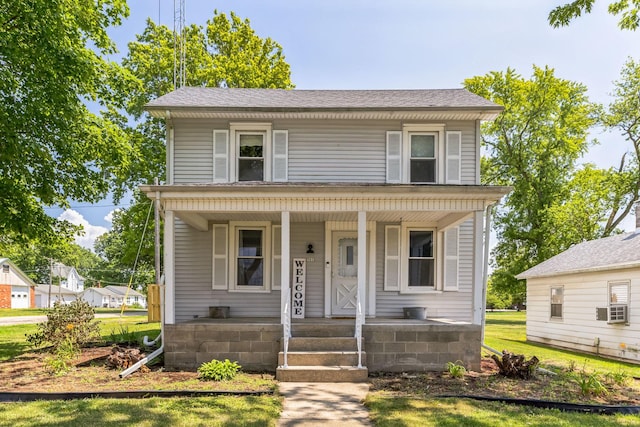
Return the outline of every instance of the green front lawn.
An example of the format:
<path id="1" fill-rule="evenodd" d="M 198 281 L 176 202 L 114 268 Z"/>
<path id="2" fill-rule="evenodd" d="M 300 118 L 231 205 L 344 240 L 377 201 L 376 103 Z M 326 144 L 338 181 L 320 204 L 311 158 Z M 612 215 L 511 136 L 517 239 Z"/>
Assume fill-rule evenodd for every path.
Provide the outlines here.
<path id="1" fill-rule="evenodd" d="M 419 426 L 423 427 L 434 426 L 476 426 L 480 427 L 499 426 L 519 427 L 524 426 L 546 426 L 551 427 L 570 426 L 593 427 L 620 426 L 640 426 L 640 420 L 638 415 L 596 415 L 564 412 L 513 405 L 509 405 L 497 402 L 483 402 L 464 399 L 423 399 L 407 397 L 395 397 L 381 393 L 373 393 L 368 396 L 365 402 L 370 411 L 370 415 L 376 426 L 384 427 L 401 426 Z"/>
<path id="2" fill-rule="evenodd" d="M 114 339 L 125 335 L 129 335 L 131 339 L 141 339 L 146 335 L 151 339 L 155 339 L 160 331 L 160 323 L 147 323 L 147 315 L 142 316 L 127 316 L 110 318 L 98 319 L 100 326 L 102 338 L 107 341 L 114 341 Z M 0 327 L 0 362 L 8 360 L 21 354 L 30 349 L 29 345 L 26 341 L 25 335 L 37 331 L 37 324 L 27 324 L 25 325 L 10 325 Z"/>
<path id="3" fill-rule="evenodd" d="M 109 399 L 92 399 L 65 401 L 41 401 L 25 403 L 0 403 L 0 425 L 17 427 L 46 426 L 66 427 L 103 426 L 137 426 L 141 427 L 164 426 L 275 426 L 281 410 L 281 399 L 276 396 L 252 396 L 246 397 L 223 396 L 219 397 L 191 398 Z"/>
<path id="4" fill-rule="evenodd" d="M 31 316 L 38 316 L 46 314 L 46 309 L 41 308 L 27 309 L 10 309 L 2 308 L 0 311 L 0 318 L 8 317 Z"/>
<path id="5" fill-rule="evenodd" d="M 371 392 L 365 401 L 376 426 L 477 426 L 482 427 L 499 425 L 518 426 L 595 426 L 640 426 L 640 417 L 636 415 L 617 415 L 613 416 L 563 412 L 492 402 L 475 401 L 466 399 L 445 399 L 420 396 L 420 392 L 408 393 L 385 391 Z M 576 352 L 560 350 L 526 342 L 526 312 L 491 312 L 486 315 L 485 344 L 499 351 L 506 350 L 531 357 L 535 355 L 540 359 L 542 366 L 552 369 L 573 367 L 577 371 L 599 372 L 600 374 L 626 372 L 629 376 L 640 377 L 640 366 Z"/>
<path id="6" fill-rule="evenodd" d="M 560 367 L 565 368 L 572 366 L 576 369 L 581 370 L 604 372 L 612 372 L 623 371 L 632 376 L 640 377 L 640 365 L 622 362 L 593 355 L 565 350 L 557 349 L 538 344 L 526 342 L 526 312 L 487 312 L 485 335 L 485 344 L 498 351 L 507 350 L 513 353 L 523 354 L 528 357 L 537 356 L 543 367 L 554 368 Z M 485 354 L 491 354 L 487 350 Z"/>

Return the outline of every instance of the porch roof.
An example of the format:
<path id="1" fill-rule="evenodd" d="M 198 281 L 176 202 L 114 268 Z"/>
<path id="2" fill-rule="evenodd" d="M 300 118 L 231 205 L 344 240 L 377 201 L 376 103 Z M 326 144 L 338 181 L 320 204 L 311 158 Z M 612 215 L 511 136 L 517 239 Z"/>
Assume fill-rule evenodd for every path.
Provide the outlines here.
<path id="1" fill-rule="evenodd" d="M 231 213 L 234 220 L 279 221 L 281 212 L 291 212 L 291 222 L 356 221 L 358 212 L 367 212 L 367 220 L 385 222 L 429 222 L 442 229 L 454 226 L 469 218 L 474 212 L 481 211 L 498 200 L 510 191 L 511 187 L 474 185 L 351 184 L 279 183 L 255 183 L 251 183 L 150 185 L 141 186 L 141 190 L 151 198 L 159 198 L 164 209 L 174 211 L 179 218 L 196 229 L 207 230 L 209 221 L 228 221 Z"/>

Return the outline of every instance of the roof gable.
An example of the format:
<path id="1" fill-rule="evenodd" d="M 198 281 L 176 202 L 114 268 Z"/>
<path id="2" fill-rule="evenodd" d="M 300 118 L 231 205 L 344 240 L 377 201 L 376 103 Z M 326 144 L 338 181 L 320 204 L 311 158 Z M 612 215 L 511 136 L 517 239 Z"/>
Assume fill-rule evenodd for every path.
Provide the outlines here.
<path id="1" fill-rule="evenodd" d="M 36 286 L 36 283 L 27 275 L 21 270 L 12 262 L 7 258 L 0 257 L 0 266 L 1 268 L 2 264 L 9 264 L 13 271 L 26 285 L 31 286 Z"/>
<path id="2" fill-rule="evenodd" d="M 517 275 L 517 279 L 526 279 L 538 277 L 543 277 L 582 272 L 608 270 L 640 266 L 640 233 L 626 233 L 585 242 L 575 245 L 563 252 Z"/>

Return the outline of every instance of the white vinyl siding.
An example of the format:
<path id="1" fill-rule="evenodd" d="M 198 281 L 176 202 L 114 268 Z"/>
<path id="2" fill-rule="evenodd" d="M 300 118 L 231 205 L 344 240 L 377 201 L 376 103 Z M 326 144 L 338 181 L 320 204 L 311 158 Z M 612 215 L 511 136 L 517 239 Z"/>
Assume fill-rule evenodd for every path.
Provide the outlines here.
<path id="1" fill-rule="evenodd" d="M 213 181 L 222 183 L 229 181 L 229 130 L 213 130 Z"/>
<path id="2" fill-rule="evenodd" d="M 451 184 L 461 184 L 461 168 L 462 146 L 462 133 L 458 131 L 448 131 L 446 134 L 446 162 L 445 167 L 446 183 Z"/>
<path id="3" fill-rule="evenodd" d="M 284 130 L 275 130 L 273 133 L 273 146 L 272 155 L 273 159 L 272 176 L 272 180 L 275 182 L 286 182 L 288 178 L 288 131 Z"/>
<path id="4" fill-rule="evenodd" d="M 454 291 L 458 290 L 459 276 L 459 227 L 454 227 L 444 232 L 444 245 L 445 243 L 444 251 L 443 288 L 444 291 Z"/>
<path id="5" fill-rule="evenodd" d="M 388 131 L 386 137 L 387 137 L 386 158 L 386 183 L 400 183 L 402 180 L 402 132 L 398 131 Z"/>
<path id="6" fill-rule="evenodd" d="M 319 120 L 274 120 L 273 129 L 288 130 L 287 152 L 287 182 L 358 182 L 387 183 L 387 131 L 395 132 L 402 129 L 402 121 L 384 120 L 374 122 L 354 120 L 335 121 Z M 178 183 L 230 182 L 230 152 L 228 146 L 226 153 L 222 147 L 229 143 L 230 122 L 222 120 L 174 119 L 174 138 L 173 157 L 169 162 L 173 167 L 173 182 Z M 454 129 L 461 132 L 461 184 L 476 184 L 477 160 L 475 121 L 452 121 L 444 123 L 445 129 Z M 227 137 L 227 144 L 221 142 L 214 156 L 214 130 L 223 132 L 219 138 Z M 275 157 L 271 156 L 270 168 L 273 181 L 277 179 L 274 166 Z M 235 124 L 239 131 L 243 127 Z M 276 136 L 271 130 L 268 135 Z M 215 162 L 220 163 L 216 169 Z"/>
<path id="7" fill-rule="evenodd" d="M 427 316 L 431 318 L 444 318 L 468 322 L 472 321 L 473 252 L 473 251 L 473 221 L 469 220 L 459 226 L 459 271 L 458 275 L 459 283 L 457 292 L 433 292 L 420 294 L 412 293 L 407 294 L 384 290 L 384 279 L 385 239 L 386 229 L 385 224 L 379 224 L 377 228 L 376 259 L 376 310 L 376 317 L 401 317 L 403 313 L 403 307 L 410 307 L 419 306 L 427 308 Z"/>
<path id="8" fill-rule="evenodd" d="M 592 353 L 640 362 L 640 352 L 629 351 L 629 347 L 640 348 L 640 313 L 634 312 L 633 307 L 640 306 L 640 293 L 633 291 L 640 287 L 640 270 L 625 269 L 567 275 L 547 278 L 527 279 L 527 313 L 526 326 L 527 340 L 579 351 Z M 611 323 L 597 320 L 596 307 L 607 307 L 610 300 L 608 284 L 612 282 L 628 282 L 631 290 L 629 296 L 629 323 Z M 558 286 L 560 280 L 563 288 L 563 314 L 562 323 L 549 318 L 550 288 Z"/>
<path id="9" fill-rule="evenodd" d="M 386 132 L 394 127 L 398 128 L 400 122 L 330 121 L 286 121 L 274 123 L 274 127 L 288 129 L 289 167 L 289 182 L 345 182 L 384 183 L 386 179 Z"/>
<path id="10" fill-rule="evenodd" d="M 384 281 L 384 291 L 400 291 L 400 265 L 401 261 L 400 256 L 400 226 L 394 225 L 387 225 L 385 228 L 385 248 Z"/>

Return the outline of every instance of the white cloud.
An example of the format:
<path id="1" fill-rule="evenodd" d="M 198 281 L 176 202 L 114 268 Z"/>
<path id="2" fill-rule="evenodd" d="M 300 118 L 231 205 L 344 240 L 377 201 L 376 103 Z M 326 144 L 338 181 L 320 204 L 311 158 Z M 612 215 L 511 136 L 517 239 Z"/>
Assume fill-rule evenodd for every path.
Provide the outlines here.
<path id="1" fill-rule="evenodd" d="M 110 211 L 104 218 L 105 221 L 111 224 L 113 223 L 113 217 L 116 212 L 120 211 L 120 209 L 117 209 Z"/>
<path id="2" fill-rule="evenodd" d="M 75 237 L 75 242 L 79 245 L 88 249 L 93 250 L 95 240 L 101 235 L 109 231 L 104 227 L 91 225 L 80 213 L 72 209 L 67 209 L 57 218 L 60 220 L 65 220 L 75 225 L 82 225 L 84 233 Z"/>

